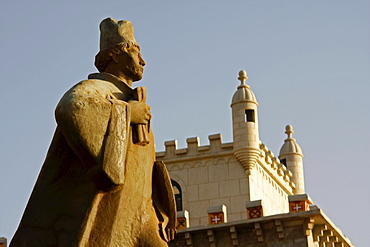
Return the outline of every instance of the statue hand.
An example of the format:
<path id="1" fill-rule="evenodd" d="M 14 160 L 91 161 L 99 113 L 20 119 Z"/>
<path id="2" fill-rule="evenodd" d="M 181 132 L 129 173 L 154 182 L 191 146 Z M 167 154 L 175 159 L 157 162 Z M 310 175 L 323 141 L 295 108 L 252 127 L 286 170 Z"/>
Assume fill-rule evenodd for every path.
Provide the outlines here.
<path id="1" fill-rule="evenodd" d="M 151 118 L 150 106 L 143 102 L 135 101 L 129 101 L 128 103 L 130 104 L 131 112 L 131 124 L 147 124 L 148 122 Z"/>
<path id="2" fill-rule="evenodd" d="M 167 238 L 169 242 L 170 241 L 173 240 L 175 236 L 176 230 L 177 229 L 174 229 L 166 227 Z"/>

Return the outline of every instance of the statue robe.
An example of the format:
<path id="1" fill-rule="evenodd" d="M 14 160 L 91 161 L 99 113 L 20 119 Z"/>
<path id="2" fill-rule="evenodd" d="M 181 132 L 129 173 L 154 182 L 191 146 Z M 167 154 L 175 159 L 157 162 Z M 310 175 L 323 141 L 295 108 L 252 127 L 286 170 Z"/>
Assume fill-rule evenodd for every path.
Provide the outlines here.
<path id="1" fill-rule="evenodd" d="M 167 246 L 166 242 L 172 238 L 175 228 L 175 214 L 173 194 L 168 174 L 161 165 L 159 178 L 152 178 L 155 155 L 154 142 L 152 132 L 148 133 L 149 143 L 145 146 L 134 144 L 132 140 L 132 125 L 130 125 L 130 107 L 128 101 L 134 99 L 133 90 L 115 76 L 105 73 L 91 74 L 88 80 L 83 81 L 74 86 L 62 97 L 55 111 L 57 127 L 45 161 L 34 188 L 17 231 L 12 240 L 10 247 L 32 247 L 61 246 L 65 247 L 110 246 Z M 153 203 L 152 187 L 154 183 L 154 198 L 157 202 Z"/>

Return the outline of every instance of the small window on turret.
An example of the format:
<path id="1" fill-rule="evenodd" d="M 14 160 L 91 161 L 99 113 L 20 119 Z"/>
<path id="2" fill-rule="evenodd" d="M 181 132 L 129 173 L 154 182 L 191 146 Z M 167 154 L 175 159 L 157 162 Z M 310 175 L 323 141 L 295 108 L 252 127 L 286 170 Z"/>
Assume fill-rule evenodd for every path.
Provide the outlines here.
<path id="1" fill-rule="evenodd" d="M 286 159 L 281 159 L 280 162 L 281 160 L 281 164 L 285 165 L 283 166 L 287 166 L 286 163 Z"/>
<path id="2" fill-rule="evenodd" d="M 246 117 L 245 121 L 248 122 L 255 122 L 255 117 L 254 110 L 245 110 L 245 119 Z"/>

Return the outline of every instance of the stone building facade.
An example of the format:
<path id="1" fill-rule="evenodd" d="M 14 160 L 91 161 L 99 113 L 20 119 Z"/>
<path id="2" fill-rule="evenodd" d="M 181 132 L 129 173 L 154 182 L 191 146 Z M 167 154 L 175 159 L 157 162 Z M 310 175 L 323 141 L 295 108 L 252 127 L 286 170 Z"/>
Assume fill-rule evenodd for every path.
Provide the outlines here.
<path id="1" fill-rule="evenodd" d="M 177 149 L 177 140 L 165 142 L 165 151 L 156 153 L 157 159 L 165 162 L 169 171 L 175 193 L 178 213 L 178 233 L 176 239 L 168 245 L 173 246 L 306 246 L 352 246 L 349 241 L 322 212 L 317 206 L 309 206 L 313 202 L 305 192 L 303 168 L 303 152 L 292 135 L 294 130 L 291 125 L 286 126 L 287 137 L 280 150 L 279 156 L 275 156 L 259 138 L 258 121 L 258 105 L 255 95 L 246 83 L 248 78 L 245 71 L 239 71 L 240 84 L 231 100 L 233 131 L 233 143 L 223 143 L 221 134 L 209 135 L 209 145 L 199 146 L 199 137 L 187 138 L 187 148 Z"/>

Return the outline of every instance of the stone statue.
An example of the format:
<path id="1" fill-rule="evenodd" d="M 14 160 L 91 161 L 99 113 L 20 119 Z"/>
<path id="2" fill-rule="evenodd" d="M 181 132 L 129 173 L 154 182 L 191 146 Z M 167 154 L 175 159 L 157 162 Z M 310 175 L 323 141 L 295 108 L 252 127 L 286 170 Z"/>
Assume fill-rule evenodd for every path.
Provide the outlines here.
<path id="1" fill-rule="evenodd" d="M 63 247 L 102 246 L 106 247 L 131 246 L 167 246 L 167 241 L 173 239 L 175 231 L 176 211 L 172 187 L 168 173 L 163 162 L 156 162 L 153 136 L 150 127 L 150 108 L 145 102 L 146 93 L 143 87 L 132 89 L 132 83 L 141 79 L 145 63 L 140 54 L 140 48 L 136 42 L 132 25 L 130 21 L 117 21 L 108 17 L 100 23 L 100 52 L 96 55 L 95 64 L 101 73 L 92 74 L 85 80 L 72 87 L 61 99 L 55 111 L 57 126 L 51 145 L 17 231 L 12 240 L 10 247 L 34 247 L 59 246 Z"/>

